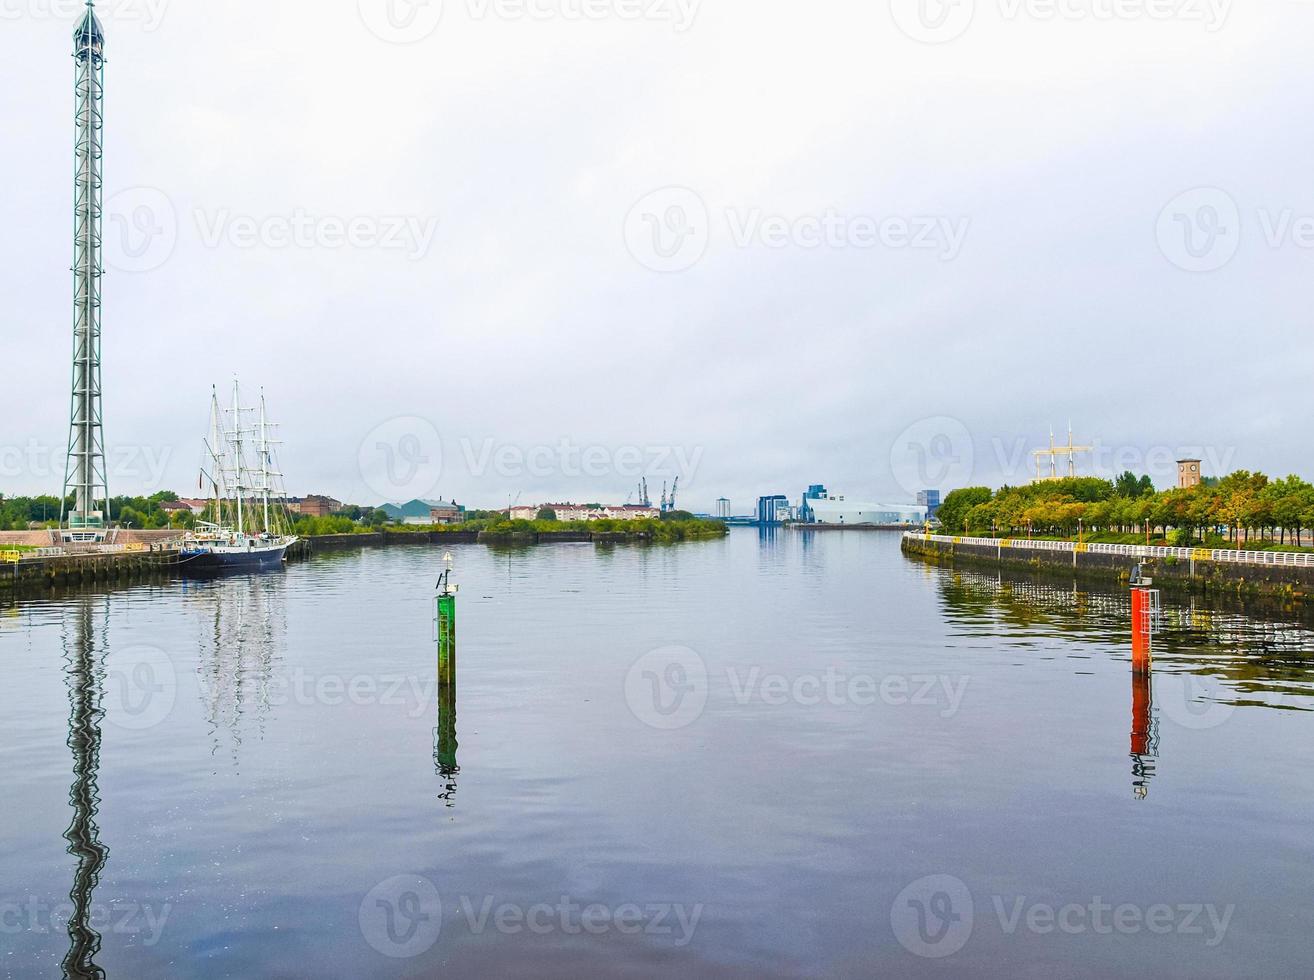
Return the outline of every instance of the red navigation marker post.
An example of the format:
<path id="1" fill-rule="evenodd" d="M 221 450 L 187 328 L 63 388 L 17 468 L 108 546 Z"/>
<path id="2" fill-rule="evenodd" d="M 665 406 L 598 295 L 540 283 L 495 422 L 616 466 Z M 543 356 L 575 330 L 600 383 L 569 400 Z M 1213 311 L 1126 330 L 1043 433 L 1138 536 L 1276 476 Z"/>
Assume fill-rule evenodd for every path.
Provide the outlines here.
<path id="1" fill-rule="evenodd" d="M 1137 673 L 1149 673 L 1152 665 L 1152 623 L 1154 608 L 1154 590 L 1138 585 L 1131 588 L 1131 596 L 1133 671 Z"/>

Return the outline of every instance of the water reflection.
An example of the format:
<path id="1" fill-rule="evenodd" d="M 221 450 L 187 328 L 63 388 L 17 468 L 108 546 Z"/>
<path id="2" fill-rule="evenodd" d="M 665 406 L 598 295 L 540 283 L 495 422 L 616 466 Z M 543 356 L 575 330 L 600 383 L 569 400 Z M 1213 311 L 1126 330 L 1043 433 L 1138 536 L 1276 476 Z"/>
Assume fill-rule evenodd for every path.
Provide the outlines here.
<path id="1" fill-rule="evenodd" d="M 1152 619 L 1152 629 L 1136 632 L 1129 591 L 1104 591 L 1027 577 L 940 569 L 939 590 L 946 618 L 961 635 L 996 638 L 1016 647 L 1038 647 L 1056 638 L 1078 642 L 1101 643 L 1128 652 L 1132 670 L 1132 710 L 1130 752 L 1134 796 L 1145 799 L 1160 762 L 1160 709 L 1184 730 L 1201 730 L 1222 724 L 1235 710 L 1251 707 L 1303 712 L 1314 711 L 1314 633 L 1303 624 L 1263 618 L 1243 610 L 1246 604 L 1236 601 L 1215 604 L 1193 596 L 1166 603 Z"/>
<path id="2" fill-rule="evenodd" d="M 1147 798 L 1150 783 L 1156 772 L 1156 764 L 1159 754 L 1159 742 L 1158 719 L 1153 696 L 1153 672 L 1132 670 L 1132 723 L 1130 756 L 1132 760 L 1133 792 L 1137 799 Z"/>
<path id="3" fill-rule="evenodd" d="M 93 895 L 110 850 L 100 841 L 96 819 L 100 801 L 97 783 L 101 742 L 105 672 L 104 663 L 96 657 L 93 598 L 82 599 L 74 612 L 75 622 L 71 637 L 65 624 L 63 635 L 70 709 L 68 744 L 73 756 L 73 783 L 68 796 L 74 817 L 63 836 L 70 843 L 67 852 L 77 860 L 70 894 L 72 909 L 67 926 L 70 947 L 62 962 L 63 975 L 71 980 L 105 977 L 105 972 L 93 962 L 101 947 L 102 938 L 91 922 Z"/>
<path id="4" fill-rule="evenodd" d="M 263 737 L 271 706 L 271 688 L 275 668 L 281 663 L 287 635 L 286 596 L 286 576 L 278 574 L 221 578 L 185 584 L 189 605 L 198 615 L 201 624 L 198 675 L 200 697 L 212 744 L 212 755 L 218 755 L 226 738 L 233 765 L 239 764 L 241 746 L 249 731 L 259 742 Z"/>

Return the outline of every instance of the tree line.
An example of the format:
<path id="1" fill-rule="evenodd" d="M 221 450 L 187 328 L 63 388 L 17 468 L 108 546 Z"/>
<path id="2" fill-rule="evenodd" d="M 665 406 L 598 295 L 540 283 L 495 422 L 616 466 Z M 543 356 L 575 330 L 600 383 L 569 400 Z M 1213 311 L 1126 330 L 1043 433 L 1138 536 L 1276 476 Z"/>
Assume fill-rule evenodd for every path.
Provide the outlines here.
<path id="1" fill-rule="evenodd" d="M 1150 479 L 1127 472 L 1113 481 L 1092 477 L 1056 480 L 994 491 L 985 487 L 966 488 L 948 493 L 936 516 L 947 532 L 978 535 L 1075 537 L 1081 531 L 1093 536 L 1145 538 L 1146 534 L 1179 546 L 1198 542 L 1212 545 L 1299 544 L 1305 528 L 1314 528 L 1314 486 L 1296 476 L 1273 480 L 1260 472 L 1238 471 L 1221 479 L 1209 480 L 1193 487 L 1156 491 Z"/>

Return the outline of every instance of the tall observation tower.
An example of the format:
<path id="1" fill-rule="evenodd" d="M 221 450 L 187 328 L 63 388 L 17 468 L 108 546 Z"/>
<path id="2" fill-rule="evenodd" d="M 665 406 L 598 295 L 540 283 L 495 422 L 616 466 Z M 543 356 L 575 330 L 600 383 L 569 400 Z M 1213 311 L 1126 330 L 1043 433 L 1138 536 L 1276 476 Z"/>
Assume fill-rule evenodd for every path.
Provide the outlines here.
<path id="1" fill-rule="evenodd" d="M 104 34 L 91 0 L 87 0 L 85 15 L 74 32 L 76 114 L 74 260 L 74 293 L 75 305 L 70 436 L 63 498 L 74 495 L 74 510 L 60 517 L 69 532 L 94 532 L 105 528 L 110 517 L 102 424 L 101 381 L 102 176 Z"/>

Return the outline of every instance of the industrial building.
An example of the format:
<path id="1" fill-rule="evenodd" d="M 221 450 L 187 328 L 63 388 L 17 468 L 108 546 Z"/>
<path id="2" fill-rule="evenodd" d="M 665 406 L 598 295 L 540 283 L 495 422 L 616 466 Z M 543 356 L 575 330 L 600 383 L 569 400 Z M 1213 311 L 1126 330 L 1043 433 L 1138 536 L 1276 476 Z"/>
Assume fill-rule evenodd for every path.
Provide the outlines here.
<path id="1" fill-rule="evenodd" d="M 902 504 L 850 501 L 845 496 L 828 494 L 824 497 L 814 497 L 806 499 L 807 523 L 823 525 L 871 526 L 920 525 L 928 521 L 928 508 L 924 505 Z"/>

